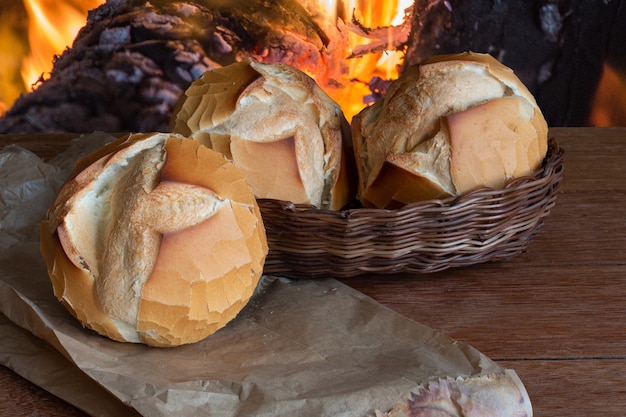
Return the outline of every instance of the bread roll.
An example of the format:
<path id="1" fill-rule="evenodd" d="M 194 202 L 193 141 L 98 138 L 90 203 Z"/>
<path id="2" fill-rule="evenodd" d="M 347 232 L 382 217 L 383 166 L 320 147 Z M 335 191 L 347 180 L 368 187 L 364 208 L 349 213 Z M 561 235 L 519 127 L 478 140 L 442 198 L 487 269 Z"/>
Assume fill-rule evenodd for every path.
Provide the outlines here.
<path id="1" fill-rule="evenodd" d="M 87 327 L 114 340 L 166 347 L 196 342 L 225 326 L 246 305 L 260 278 L 268 248 L 259 208 L 242 172 L 215 152 L 190 139 L 171 134 L 150 133 L 128 135 L 96 152 L 78 163 L 72 178 L 64 185 L 41 227 L 41 250 L 48 268 L 55 295 L 75 317 Z"/>
<path id="2" fill-rule="evenodd" d="M 547 124 L 533 96 L 511 70 L 489 55 L 468 52 L 460 54 L 437 56 L 421 64 L 408 68 L 390 87 L 385 97 L 370 107 L 364 109 L 352 120 L 352 132 L 359 176 L 358 197 L 365 206 L 384 208 L 396 208 L 411 202 L 454 196 L 482 186 L 500 189 L 513 178 L 530 174 L 539 168 L 547 152 Z"/>
<path id="3" fill-rule="evenodd" d="M 284 200 L 300 204 L 311 204 L 323 209 L 339 209 L 354 198 L 356 191 L 356 179 L 349 127 L 339 106 L 305 73 L 282 63 L 253 63 L 245 61 L 207 72 L 187 89 L 173 113 L 169 130 L 200 141 L 205 146 L 221 152 L 236 165 L 246 171 L 246 178 L 257 197 Z"/>

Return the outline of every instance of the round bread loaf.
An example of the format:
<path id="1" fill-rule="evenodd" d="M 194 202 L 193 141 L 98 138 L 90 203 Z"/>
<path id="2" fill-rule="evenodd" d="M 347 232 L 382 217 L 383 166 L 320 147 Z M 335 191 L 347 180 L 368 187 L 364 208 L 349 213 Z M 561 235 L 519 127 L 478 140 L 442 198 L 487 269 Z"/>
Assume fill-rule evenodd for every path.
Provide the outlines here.
<path id="1" fill-rule="evenodd" d="M 260 211 L 241 170 L 235 167 L 220 154 L 205 147 L 196 141 L 172 134 L 149 133 L 127 135 L 78 162 L 74 173 L 61 190 L 41 227 L 41 250 L 48 268 L 55 295 L 74 316 L 87 327 L 114 340 L 166 347 L 196 342 L 222 328 L 239 313 L 249 300 L 260 278 L 268 248 Z"/>
<path id="2" fill-rule="evenodd" d="M 530 174 L 539 168 L 547 152 L 547 124 L 533 96 L 512 70 L 489 55 L 467 52 L 459 54 L 436 56 L 419 65 L 410 67 L 392 83 L 385 97 L 370 107 L 364 109 L 352 119 L 352 134 L 359 176 L 358 197 L 364 206 L 383 208 L 397 208 L 412 202 L 452 196 L 483 186 L 500 190 L 510 179 Z"/>
<path id="3" fill-rule="evenodd" d="M 356 193 L 356 178 L 349 126 L 339 106 L 304 72 L 282 63 L 257 63 L 244 61 L 206 72 L 186 90 L 174 111 L 170 124 L 170 130 L 199 141 L 206 146 L 222 153 L 237 166 L 246 171 L 246 178 L 257 197 L 289 201 L 299 204 L 311 204 L 319 208 L 337 210 L 353 199 Z"/>

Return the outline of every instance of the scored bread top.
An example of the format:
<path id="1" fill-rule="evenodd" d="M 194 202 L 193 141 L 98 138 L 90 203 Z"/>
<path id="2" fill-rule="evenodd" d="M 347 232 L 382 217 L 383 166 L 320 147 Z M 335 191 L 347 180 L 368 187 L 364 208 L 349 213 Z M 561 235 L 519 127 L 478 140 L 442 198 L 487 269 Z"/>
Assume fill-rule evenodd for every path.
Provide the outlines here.
<path id="1" fill-rule="evenodd" d="M 170 129 L 199 141 L 205 145 L 222 153 L 247 173 L 247 179 L 258 198 L 270 198 L 336 209 L 344 205 L 353 197 L 354 186 L 344 184 L 355 177 L 345 175 L 346 158 L 353 158 L 352 154 L 344 149 L 351 146 L 350 132 L 340 107 L 305 73 L 287 65 L 279 63 L 266 64 L 245 61 L 207 72 L 190 86 L 180 101 L 170 123 Z"/>
<path id="2" fill-rule="evenodd" d="M 249 299 L 261 275 L 268 246 L 258 206 L 242 172 L 224 159 L 222 155 L 203 146 L 197 142 L 174 134 L 151 133 L 131 135 L 106 148 L 112 152 L 88 157 L 91 164 L 75 174 L 59 195 L 42 230 L 42 251 L 48 265 L 55 293 L 75 316 L 89 327 L 116 340 L 145 343 L 158 346 L 169 346 L 196 341 L 221 328 L 236 315 Z"/>
<path id="3" fill-rule="evenodd" d="M 390 202 L 395 199 L 395 190 L 386 190 L 388 197 L 374 196 L 371 187 L 381 190 L 379 176 L 389 175 L 383 171 L 389 169 L 392 164 L 431 183 L 432 187 L 420 196 L 416 194 L 410 201 L 399 200 L 392 204 L 401 204 L 436 197 L 455 195 L 476 187 L 497 185 L 523 172 L 527 174 L 538 168 L 547 151 L 547 125 L 533 96 L 511 70 L 487 54 L 465 53 L 433 57 L 422 64 L 410 67 L 391 85 L 385 97 L 353 118 L 352 129 L 359 179 L 358 196 L 367 206 L 373 199 Z M 520 163 L 519 168 L 508 168 L 501 181 L 486 180 L 483 175 L 468 176 L 469 172 L 491 171 L 489 159 L 473 158 L 461 149 L 470 149 L 462 144 L 472 137 L 474 150 L 481 146 L 492 147 L 492 141 L 513 141 L 516 154 L 507 156 L 501 152 L 497 158 L 512 158 Z M 517 101 L 500 101 L 492 105 L 486 103 L 503 97 L 513 98 Z M 451 177 L 451 170 L 458 172 L 461 166 L 464 173 Z M 504 161 L 497 164 L 509 166 L 512 162 Z M 483 106 L 484 111 L 470 109 Z"/>

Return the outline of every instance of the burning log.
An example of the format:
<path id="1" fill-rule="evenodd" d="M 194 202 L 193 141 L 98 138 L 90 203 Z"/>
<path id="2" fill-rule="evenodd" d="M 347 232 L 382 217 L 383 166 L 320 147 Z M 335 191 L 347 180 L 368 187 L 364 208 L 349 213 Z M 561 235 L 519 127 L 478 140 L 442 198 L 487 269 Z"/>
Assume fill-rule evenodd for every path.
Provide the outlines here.
<path id="1" fill-rule="evenodd" d="M 295 0 L 277 0 L 253 3 L 243 0 L 224 2 L 220 1 L 111 0 L 89 13 L 86 25 L 80 32 L 71 47 L 55 59 L 54 66 L 48 78 L 40 80 L 34 92 L 21 96 L 0 120 L 0 133 L 6 133 L 119 131 L 165 131 L 173 108 L 183 91 L 206 70 L 244 59 L 263 61 L 279 61 L 294 65 L 330 80 L 332 73 L 342 73 L 335 60 L 329 59 L 336 42 L 341 43 L 341 35 L 333 34 L 334 42 L 314 11 L 308 10 Z"/>
<path id="2" fill-rule="evenodd" d="M 23 95 L 0 119 L 0 133 L 123 131 L 162 131 L 166 129 L 173 107 L 184 90 L 206 70 L 244 59 L 290 64 L 312 75 L 325 90 L 343 90 L 338 96 L 342 105 L 359 97 L 365 101 L 352 106 L 358 109 L 383 95 L 389 80 L 376 74 L 351 82 L 351 59 L 359 59 L 388 48 L 403 51 L 404 62 L 399 70 L 433 55 L 471 50 L 489 53 L 514 70 L 535 96 L 550 126 L 578 126 L 587 124 L 596 87 L 612 49 L 622 65 L 623 21 L 626 17 L 624 1 L 598 3 L 593 0 L 542 0 L 535 2 L 468 0 L 453 2 L 445 0 L 416 0 L 407 13 L 404 24 L 397 27 L 370 27 L 347 13 L 340 13 L 336 23 L 320 9 L 318 2 L 309 0 L 175 0 L 108 0 L 106 4 L 92 11 L 72 47 L 56 58 L 51 72 L 33 92 Z M 349 45 L 352 33 L 372 40 L 364 45 Z M 348 117 L 356 112 L 343 108 Z"/>

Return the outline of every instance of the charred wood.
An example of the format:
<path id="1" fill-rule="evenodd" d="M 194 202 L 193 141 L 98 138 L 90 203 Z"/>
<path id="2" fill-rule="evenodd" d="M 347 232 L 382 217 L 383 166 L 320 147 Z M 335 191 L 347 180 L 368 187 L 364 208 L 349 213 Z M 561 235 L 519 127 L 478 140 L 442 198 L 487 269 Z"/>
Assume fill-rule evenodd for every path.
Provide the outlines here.
<path id="1" fill-rule="evenodd" d="M 111 0 L 89 13 L 86 25 L 79 33 L 72 46 L 55 59 L 51 73 L 40 80 L 35 90 L 20 97 L 0 120 L 0 133 L 4 133 L 120 131 L 165 131 L 172 111 L 179 97 L 189 84 L 206 70 L 240 60 L 279 61 L 304 67 L 313 71 L 329 71 L 322 54 L 327 52 L 329 40 L 314 14 L 294 0 L 270 0 L 262 2 L 210 0 L 196 1 L 180 1 Z"/>
<path id="2" fill-rule="evenodd" d="M 470 50 L 489 53 L 514 70 L 519 77 L 535 95 L 550 126 L 582 126 L 587 124 L 592 100 L 602 69 L 602 64 L 614 58 L 616 54 L 610 51 L 611 45 L 620 45 L 619 55 L 623 57 L 624 31 L 626 20 L 624 0 L 615 0 L 600 2 L 592 0 L 541 0 L 522 2 L 511 0 L 494 1 L 480 0 L 416 0 L 410 38 L 408 42 L 405 65 L 415 64 L 432 55 Z"/>
<path id="3" fill-rule="evenodd" d="M 416 0 L 406 23 L 398 28 L 368 28 L 346 15 L 346 27 L 330 26 L 319 13 L 315 1 L 295 0 L 182 0 L 108 0 L 106 4 L 92 11 L 72 47 L 56 58 L 51 73 L 41 78 L 35 90 L 19 98 L 0 120 L 0 133 L 123 131 L 165 131 L 175 103 L 189 84 L 206 70 L 244 59 L 272 62 L 281 61 L 301 68 L 332 85 L 345 70 L 343 29 L 360 32 L 378 41 L 352 51 L 354 56 L 375 52 L 389 44 L 406 52 L 404 66 L 416 64 L 433 55 L 471 50 L 489 53 L 513 69 L 535 95 L 550 126 L 581 126 L 587 123 L 592 99 L 605 62 L 613 62 L 626 74 L 626 62 L 623 46 L 626 41 L 626 0 L 535 0 L 530 2 L 478 0 Z M 373 100 L 383 95 L 389 79 L 358 80 L 370 84 Z"/>

